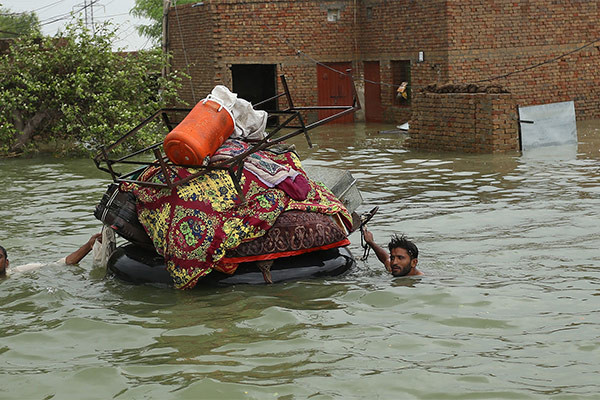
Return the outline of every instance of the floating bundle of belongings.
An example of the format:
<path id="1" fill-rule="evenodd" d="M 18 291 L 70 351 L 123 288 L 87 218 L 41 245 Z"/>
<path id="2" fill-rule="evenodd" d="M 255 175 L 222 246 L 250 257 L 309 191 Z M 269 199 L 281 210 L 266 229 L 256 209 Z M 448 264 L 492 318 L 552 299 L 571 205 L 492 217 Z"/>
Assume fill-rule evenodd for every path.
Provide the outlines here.
<path id="1" fill-rule="evenodd" d="M 253 109 L 251 105 L 222 86 L 217 86 L 207 99 L 202 100 L 164 139 L 164 149 L 172 164 L 166 170 L 154 162 L 141 170 L 135 180 L 112 184 L 96 209 L 95 216 L 138 248 L 126 256 L 134 259 L 133 253 L 158 253 L 164 260 L 162 267 L 168 274 L 166 282 L 180 289 L 192 288 L 210 275 L 233 276 L 241 271 L 240 266 L 251 263 L 268 284 L 274 281 L 271 268 L 276 260 L 290 260 L 297 256 L 316 255 L 315 264 L 322 263 L 318 256 L 331 249 L 338 249 L 350 244 L 346 236 L 352 231 L 353 217 L 341 201 L 322 183 L 312 180 L 303 169 L 293 146 L 282 143 L 251 153 L 252 141 L 264 139 L 267 113 Z M 225 169 L 210 169 L 211 165 L 220 165 L 247 153 L 234 176 Z M 118 274 L 125 256 L 122 250 L 109 260 L 109 267 Z M 340 261 L 344 266 L 334 268 L 337 274 L 350 266 L 349 256 Z M 286 262 L 276 268 L 293 268 L 294 262 Z M 175 181 L 185 182 L 172 188 L 165 185 Z M 201 167 L 209 167 L 203 174 L 196 176 Z M 138 281 L 153 281 L 149 273 L 147 279 L 131 279 Z"/>

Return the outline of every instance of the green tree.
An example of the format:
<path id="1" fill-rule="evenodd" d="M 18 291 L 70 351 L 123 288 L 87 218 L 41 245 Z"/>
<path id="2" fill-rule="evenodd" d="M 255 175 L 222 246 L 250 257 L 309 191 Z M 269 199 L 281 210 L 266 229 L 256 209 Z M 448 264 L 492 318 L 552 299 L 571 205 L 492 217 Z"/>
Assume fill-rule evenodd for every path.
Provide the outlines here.
<path id="1" fill-rule="evenodd" d="M 1 7 L 0 3 L 0 38 L 16 38 L 16 37 L 40 33 L 40 26 L 38 16 L 33 12 L 15 13 L 6 8 Z"/>
<path id="2" fill-rule="evenodd" d="M 148 19 L 152 22 L 148 24 L 142 24 L 137 26 L 136 28 L 139 34 L 153 40 L 156 44 L 160 43 L 162 35 L 163 4 L 163 0 L 135 0 L 135 5 L 130 12 L 133 16 Z M 199 2 L 199 0 L 181 0 L 177 1 L 171 1 L 171 3 L 179 5 Z"/>
<path id="3" fill-rule="evenodd" d="M 111 143 L 158 109 L 176 100 L 176 91 L 179 80 L 175 77 L 161 78 L 160 73 L 164 60 L 160 50 L 143 51 L 127 55 L 113 52 L 111 45 L 115 37 L 115 31 L 108 24 L 97 27 L 94 35 L 79 22 L 69 26 L 55 37 L 30 36 L 14 42 L 8 52 L 0 56 L 0 154 L 37 150 L 40 145 L 59 142 L 72 145 L 73 149 L 95 151 L 99 146 Z M 138 143 L 131 145 L 139 147 L 155 141 L 157 137 L 139 135 Z"/>

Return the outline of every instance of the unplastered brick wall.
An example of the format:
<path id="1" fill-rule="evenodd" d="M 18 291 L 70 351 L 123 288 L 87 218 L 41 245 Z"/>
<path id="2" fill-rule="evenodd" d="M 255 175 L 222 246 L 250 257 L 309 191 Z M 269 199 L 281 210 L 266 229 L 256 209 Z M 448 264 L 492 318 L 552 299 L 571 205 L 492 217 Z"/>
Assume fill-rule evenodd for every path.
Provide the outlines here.
<path id="1" fill-rule="evenodd" d="M 204 2 L 200 5 L 183 5 L 169 11 L 169 48 L 173 55 L 173 63 L 175 68 L 189 73 L 191 79 L 184 83 L 186 89 L 181 92 L 185 100 L 192 101 L 188 82 L 193 82 L 198 97 L 202 99 L 217 83 L 232 87 L 231 64 L 276 64 L 277 74 L 286 74 L 290 90 L 297 105 L 317 105 L 317 87 L 316 62 L 352 62 L 356 65 L 356 22 L 354 9 L 355 1 L 349 0 L 324 1 L 306 0 L 285 1 L 275 0 L 263 1 L 253 0 L 213 0 Z M 335 14 L 336 21 L 328 21 L 328 14 Z"/>
<path id="2" fill-rule="evenodd" d="M 471 153 L 494 153 L 515 151 L 519 150 L 518 129 L 516 107 L 512 94 L 508 93 L 488 93 L 484 91 L 472 93 L 459 92 L 451 94 L 440 89 L 441 93 L 426 91 L 418 93 L 413 102 L 413 113 L 407 143 L 408 147 L 425 150 L 466 152 Z"/>
<path id="3" fill-rule="evenodd" d="M 179 95 L 188 105 L 192 106 L 207 95 L 215 85 L 216 80 L 216 54 L 215 41 L 216 33 L 214 29 L 213 16 L 201 7 L 195 7 L 191 5 L 181 6 L 176 10 L 172 7 L 170 10 L 168 28 L 168 45 L 172 60 L 173 70 L 184 76 L 181 81 L 182 87 L 179 91 Z"/>
<path id="4" fill-rule="evenodd" d="M 600 35 L 600 2 L 583 0 L 529 0 L 525 1 L 503 0 L 464 0 L 447 2 L 448 25 L 454 28 L 448 30 L 448 76 L 454 82 L 476 82 L 498 77 L 492 81 L 510 90 L 519 105 L 532 105 L 574 100 L 577 118 L 600 118 L 600 57 L 600 42 L 594 42 Z"/>
<path id="5" fill-rule="evenodd" d="M 304 0 L 206 0 L 193 5 L 181 5 L 169 12 L 169 46 L 173 55 L 174 68 L 190 74 L 191 79 L 184 79 L 182 97 L 192 103 L 192 88 L 197 99 L 204 97 L 217 83 L 231 85 L 230 65 L 235 64 L 277 64 L 277 73 L 287 73 L 292 93 L 298 105 L 317 104 L 316 62 L 353 62 L 354 76 L 362 76 L 362 61 L 380 61 L 381 102 L 389 121 L 404 122 L 414 107 L 397 107 L 392 105 L 395 90 L 389 64 L 396 60 L 411 60 L 411 90 L 416 93 L 423 87 L 435 82 L 475 83 L 490 80 L 510 90 L 516 103 L 522 106 L 574 100 L 578 119 L 600 117 L 600 43 L 594 41 L 600 34 L 600 2 L 584 0 L 393 0 L 334 0 L 326 1 Z M 327 21 L 329 10 L 339 10 L 339 21 Z M 424 53 L 424 62 L 418 62 L 419 51 Z M 545 62 L 568 53 L 572 53 L 552 62 Z"/>
<path id="6" fill-rule="evenodd" d="M 409 60 L 411 64 L 411 90 L 415 92 L 433 82 L 448 82 L 447 69 L 447 46 L 448 29 L 446 13 L 446 0 L 429 0 L 425 1 L 407 0 L 361 0 L 358 9 L 359 30 L 358 43 L 361 59 L 380 62 L 381 81 L 385 83 L 380 90 L 385 119 L 389 121 L 404 122 L 410 114 L 410 108 L 393 106 L 393 101 L 397 87 L 403 82 L 394 82 L 390 69 L 390 62 L 396 60 Z M 418 57 L 419 52 L 423 52 L 424 58 L 423 62 L 419 62 Z"/>

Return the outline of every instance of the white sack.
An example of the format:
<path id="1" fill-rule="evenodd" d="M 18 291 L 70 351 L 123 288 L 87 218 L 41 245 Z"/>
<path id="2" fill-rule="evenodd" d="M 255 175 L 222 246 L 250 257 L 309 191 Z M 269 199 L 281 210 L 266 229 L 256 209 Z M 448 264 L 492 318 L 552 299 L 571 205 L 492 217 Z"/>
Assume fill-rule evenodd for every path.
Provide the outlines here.
<path id="1" fill-rule="evenodd" d="M 222 85 L 217 85 L 206 99 L 216 101 L 225 107 L 231 114 L 234 120 L 235 129 L 230 138 L 237 139 L 262 140 L 266 135 L 265 129 L 268 117 L 268 112 L 261 110 L 254 110 L 251 103 L 244 99 L 238 98 L 237 94 L 233 93 L 226 87 Z"/>
<path id="2" fill-rule="evenodd" d="M 101 242 L 97 240 L 94 242 L 92 250 L 93 250 L 93 265 L 106 268 L 108 259 L 116 247 L 116 239 L 114 230 L 110 227 L 104 224 L 102 231 L 102 238 Z"/>
<path id="3" fill-rule="evenodd" d="M 229 112 L 231 112 L 237 100 L 237 94 L 233 93 L 225 86 L 221 85 L 216 85 L 213 89 L 210 94 L 207 98 L 209 100 L 213 100 L 219 103 L 225 107 Z"/>
<path id="4" fill-rule="evenodd" d="M 239 139 L 262 140 L 266 135 L 265 130 L 268 117 L 268 113 L 263 110 L 254 110 L 252 104 L 246 100 L 238 98 L 234 106 L 232 114 L 233 114 L 235 122 L 235 128 L 234 132 L 230 138 Z"/>

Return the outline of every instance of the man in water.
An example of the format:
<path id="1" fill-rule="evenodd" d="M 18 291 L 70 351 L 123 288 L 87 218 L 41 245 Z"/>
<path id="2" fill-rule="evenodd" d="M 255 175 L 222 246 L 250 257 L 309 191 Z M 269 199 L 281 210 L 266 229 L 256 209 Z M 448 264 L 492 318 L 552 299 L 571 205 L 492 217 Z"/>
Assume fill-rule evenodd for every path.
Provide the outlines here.
<path id="1" fill-rule="evenodd" d="M 9 269 L 9 262 L 6 249 L 0 245 L 0 278 L 8 276 L 9 273 L 24 272 L 38 268 L 44 265 L 40 263 L 33 263 L 19 266 Z M 76 251 L 64 258 L 58 261 L 59 264 L 72 265 L 79 263 L 92 249 L 95 242 L 101 238 L 101 233 L 92 235 L 88 241 Z"/>
<path id="2" fill-rule="evenodd" d="M 403 276 L 424 275 L 416 267 L 418 263 L 418 250 L 417 246 L 403 235 L 402 236 L 394 235 L 388 245 L 390 255 L 381 247 L 374 242 L 372 233 L 367 230 L 366 225 L 363 228 L 365 242 L 374 250 L 378 258 L 385 266 L 387 271 L 396 277 Z"/>

